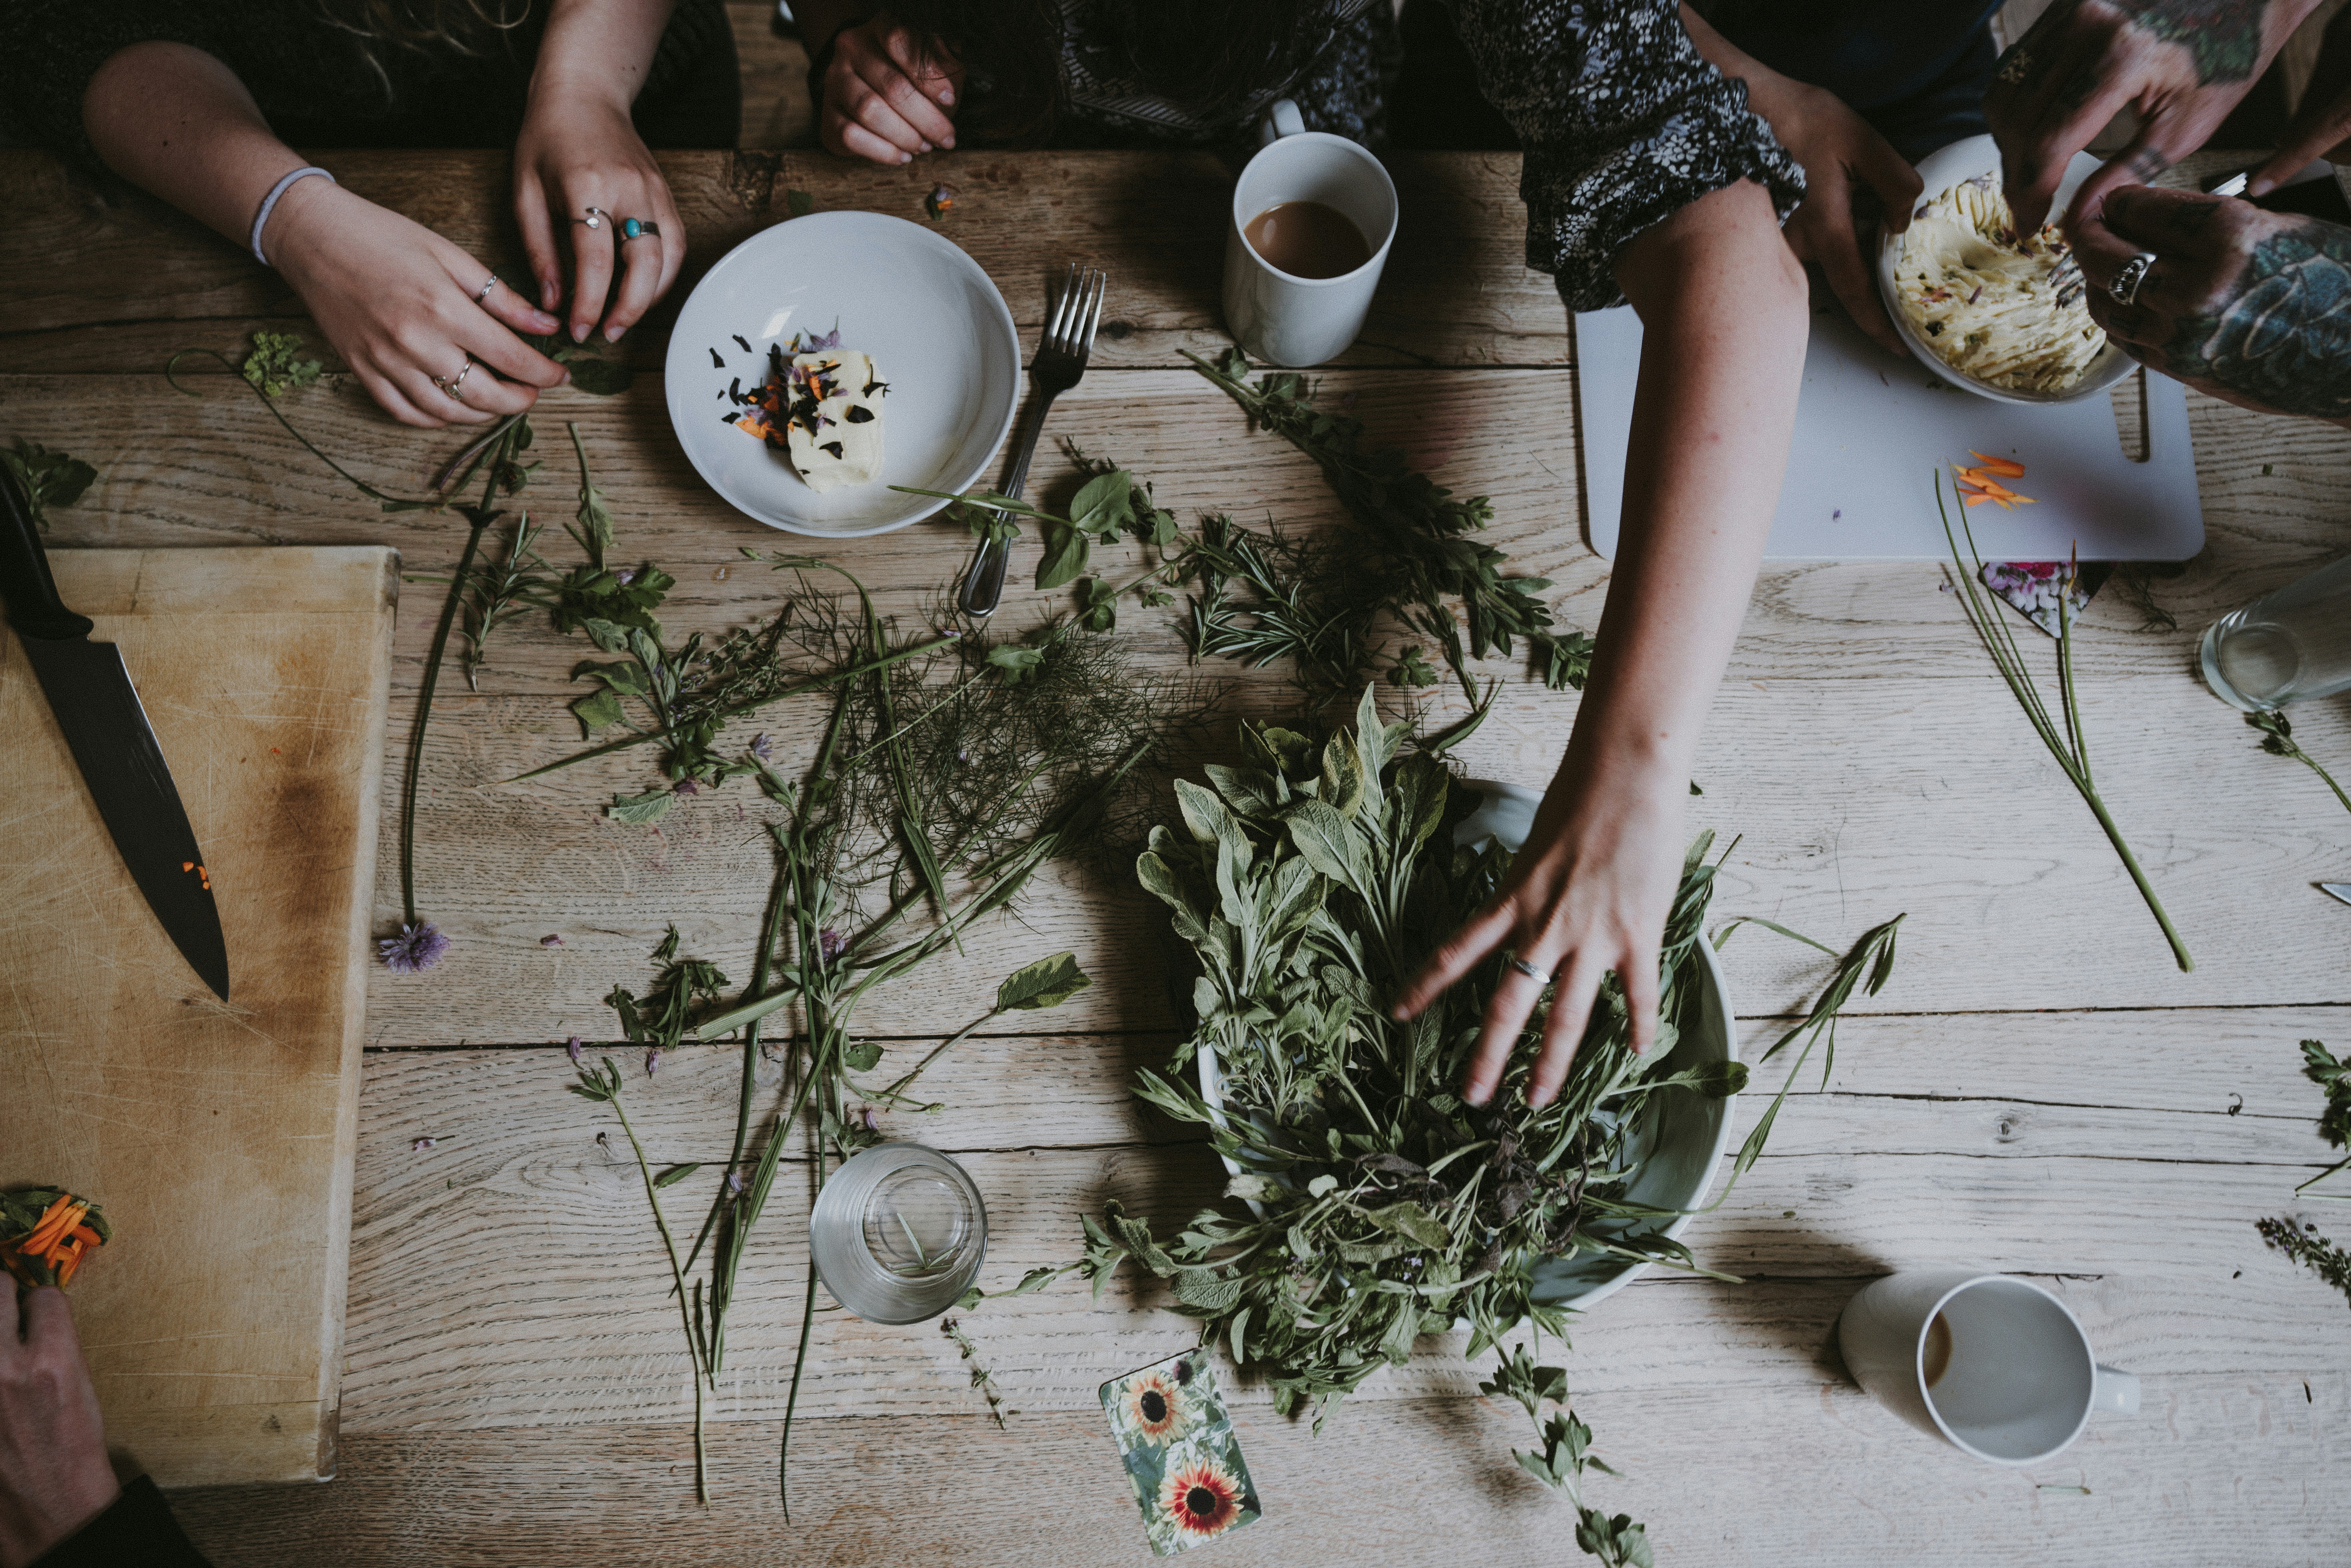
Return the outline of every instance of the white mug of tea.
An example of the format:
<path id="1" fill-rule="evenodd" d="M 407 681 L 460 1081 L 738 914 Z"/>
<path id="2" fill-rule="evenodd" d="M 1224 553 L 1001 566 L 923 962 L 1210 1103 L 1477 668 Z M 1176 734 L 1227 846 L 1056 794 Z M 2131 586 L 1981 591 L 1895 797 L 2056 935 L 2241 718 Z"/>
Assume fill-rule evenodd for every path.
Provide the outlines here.
<path id="1" fill-rule="evenodd" d="M 1227 249 L 1223 298 L 1227 322 L 1239 345 L 1255 359 L 1288 368 L 1319 364 L 1344 351 L 1361 330 L 1396 228 L 1398 204 L 1393 183 L 1374 155 L 1347 138 L 1306 131 L 1295 103 L 1284 98 L 1270 108 L 1261 127 L 1261 149 L 1244 169 L 1235 186 Z"/>
<path id="2" fill-rule="evenodd" d="M 2076 1440 L 2094 1410 L 2136 1416 L 2141 1396 L 2137 1376 L 2096 1363 L 2086 1333 L 2071 1311 L 2050 1291 L 2026 1280 L 1970 1268 L 1945 1266 L 1903 1270 L 1869 1285 L 1847 1304 L 1838 1322 L 1839 1345 L 1848 1368 L 1869 1393 L 1907 1422 L 1979 1458 L 2003 1466 L 2022 1466 L 2051 1458 Z"/>

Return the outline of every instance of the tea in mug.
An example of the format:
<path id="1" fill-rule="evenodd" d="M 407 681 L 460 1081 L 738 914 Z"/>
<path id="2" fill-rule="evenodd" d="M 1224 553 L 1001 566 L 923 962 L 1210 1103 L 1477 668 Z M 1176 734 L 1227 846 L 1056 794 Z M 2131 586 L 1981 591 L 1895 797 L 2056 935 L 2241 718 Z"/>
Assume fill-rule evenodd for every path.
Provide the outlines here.
<path id="1" fill-rule="evenodd" d="M 1369 262 L 1373 250 L 1353 221 L 1335 208 L 1309 199 L 1274 204 L 1249 222 L 1244 230 L 1245 238 L 1261 259 L 1277 270 L 1295 277 L 1318 280 L 1343 277 Z"/>

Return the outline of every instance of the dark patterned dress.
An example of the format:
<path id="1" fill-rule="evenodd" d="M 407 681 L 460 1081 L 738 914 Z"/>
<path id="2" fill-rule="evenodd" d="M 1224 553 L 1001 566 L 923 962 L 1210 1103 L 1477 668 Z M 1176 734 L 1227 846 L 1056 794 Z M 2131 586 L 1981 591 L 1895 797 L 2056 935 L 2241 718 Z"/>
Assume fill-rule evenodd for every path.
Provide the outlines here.
<path id="1" fill-rule="evenodd" d="M 1528 265 L 1553 275 L 1570 309 L 1593 309 L 1622 302 L 1613 272 L 1617 256 L 1635 235 L 1708 193 L 1750 178 L 1768 190 L 1783 222 L 1803 194 L 1803 172 L 1747 104 L 1745 84 L 1725 78 L 1699 55 L 1680 23 L 1675 0 L 1447 0 L 1486 98 L 1508 119 L 1526 154 L 1520 191 L 1529 210 Z M 1386 96 L 1399 59 L 1393 7 L 1384 0 L 1331 0 L 1321 21 L 1326 41 L 1291 81 L 1276 83 L 1209 118 L 1128 80 L 1117 58 L 1087 38 L 1087 0 L 1066 0 L 1064 74 L 1069 110 L 1054 139 L 1068 147 L 1173 143 L 1248 149 L 1262 110 L 1280 96 L 1295 99 L 1309 128 L 1347 136 L 1376 149 L 1384 143 Z"/>

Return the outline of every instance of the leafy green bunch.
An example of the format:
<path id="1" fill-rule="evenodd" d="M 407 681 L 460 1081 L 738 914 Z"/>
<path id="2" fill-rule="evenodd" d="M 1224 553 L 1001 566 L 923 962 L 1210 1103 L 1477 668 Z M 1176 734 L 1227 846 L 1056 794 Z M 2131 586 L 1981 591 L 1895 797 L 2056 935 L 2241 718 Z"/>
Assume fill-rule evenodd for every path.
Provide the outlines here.
<path id="1" fill-rule="evenodd" d="M 1206 1124 L 1216 1150 L 1241 1168 L 1228 1192 L 1257 1207 L 1249 1219 L 1204 1210 L 1169 1244 L 1114 1207 L 1091 1232 L 1089 1268 L 1098 1288 L 1124 1256 L 1173 1281 L 1177 1302 L 1242 1363 L 1266 1366 L 1280 1409 L 1326 1408 L 1380 1366 L 1407 1360 L 1415 1336 L 1468 1320 L 1475 1354 L 1522 1321 L 1563 1334 L 1567 1315 L 1537 1282 L 1544 1260 L 1590 1253 L 1690 1266 L 1688 1251 L 1661 1232 L 1665 1216 L 1628 1202 L 1629 1136 L 1652 1097 L 1672 1092 L 1722 1097 L 1744 1085 L 1746 1067 L 1720 1062 L 1670 1072 L 1665 1064 L 1698 991 L 1698 935 L 1714 874 L 1695 845 L 1665 934 L 1659 1049 L 1635 1056 L 1622 988 L 1612 977 L 1558 1099 L 1538 1111 L 1510 1091 L 1529 1071 L 1540 1040 L 1540 1013 L 1520 1036 L 1505 1090 L 1481 1109 L 1453 1094 L 1503 967 L 1499 953 L 1416 1020 L 1397 1022 L 1384 1009 L 1433 948 L 1493 896 L 1510 858 L 1497 845 L 1455 846 L 1452 830 L 1475 805 L 1436 755 L 1401 752 L 1406 727 L 1381 723 L 1366 691 L 1354 732 L 1338 731 L 1322 747 L 1280 728 L 1245 728 L 1249 766 L 1207 769 L 1213 789 L 1176 782 L 1183 831 L 1156 828 L 1136 870 L 1198 959 L 1195 1029 L 1165 1073 L 1143 1072 L 1136 1092 L 1176 1118 Z M 1212 1103 L 1186 1077 L 1204 1056 L 1222 1087 Z"/>
<path id="2" fill-rule="evenodd" d="M 1346 606 L 1355 649 L 1374 648 L 1373 623 L 1384 613 L 1432 639 L 1472 701 L 1478 698 L 1467 671 L 1462 632 L 1466 622 L 1468 658 L 1511 654 L 1516 638 L 1527 639 L 1536 671 L 1552 689 L 1583 685 L 1592 644 L 1580 632 L 1556 633 L 1541 594 L 1551 580 L 1509 575 L 1506 552 L 1473 537 L 1492 520 L 1492 507 L 1484 496 L 1462 499 L 1411 466 L 1401 448 L 1367 443 L 1362 420 L 1317 407 L 1313 382 L 1294 371 L 1270 372 L 1249 383 L 1250 363 L 1239 349 L 1231 348 L 1213 363 L 1186 352 L 1196 370 L 1241 404 L 1253 424 L 1280 435 L 1315 462 L 1357 527 L 1342 557 L 1328 557 L 1296 580 L 1333 608 Z M 1256 601 L 1226 599 L 1213 619 L 1231 633 L 1245 631 L 1244 613 L 1267 625 L 1284 620 L 1285 597 L 1250 572 L 1230 570 L 1212 554 L 1200 559 L 1204 586 L 1216 597 L 1223 578 L 1238 580 L 1252 590 Z M 1343 593 L 1334 561 L 1355 581 Z"/>
<path id="3" fill-rule="evenodd" d="M 48 507 L 71 507 L 97 478 L 94 466 L 62 451 L 53 451 L 39 443 L 19 437 L 11 447 L 0 448 L 0 465 L 14 475 L 25 489 L 32 516 L 39 528 L 47 529 Z"/>

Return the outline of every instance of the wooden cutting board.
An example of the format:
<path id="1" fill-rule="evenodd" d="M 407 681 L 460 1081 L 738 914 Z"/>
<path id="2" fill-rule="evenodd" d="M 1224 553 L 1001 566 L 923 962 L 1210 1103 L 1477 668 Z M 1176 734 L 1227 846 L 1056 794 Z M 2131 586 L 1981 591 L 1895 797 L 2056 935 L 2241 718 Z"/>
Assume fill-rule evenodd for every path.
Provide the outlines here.
<path id="1" fill-rule="evenodd" d="M 231 1003 L 216 1000 L 162 931 L 116 852 L 16 639 L 0 630 L 0 1186 L 57 1184 L 99 1201 L 114 1228 L 112 1243 L 86 1260 L 69 1293 L 102 1405 L 109 1446 L 168 1485 L 319 1479 L 333 1475 L 366 966 L 398 554 L 384 547 L 55 551 L 50 558 L 62 598 L 120 648 L 211 870 L 231 968 Z"/>

